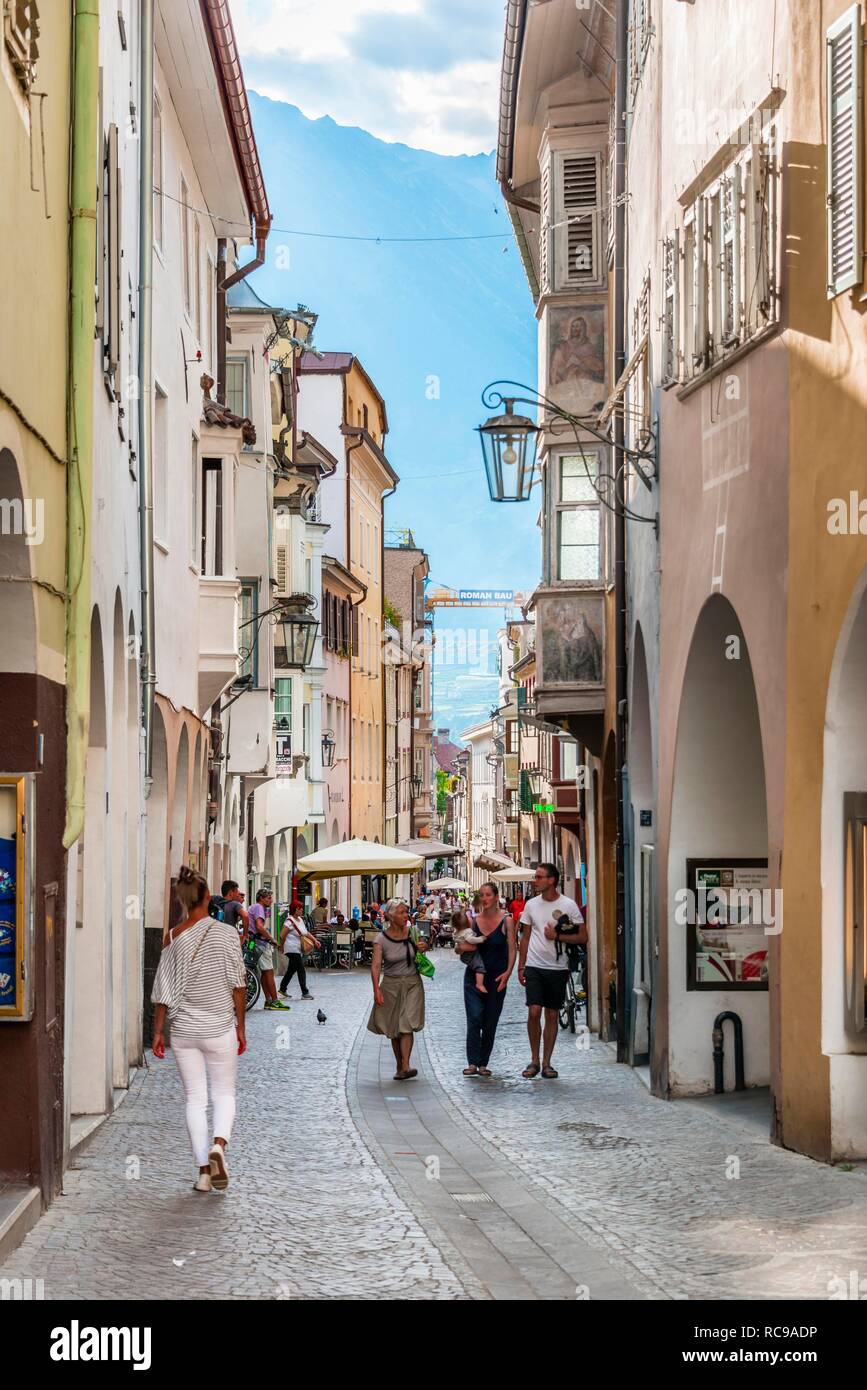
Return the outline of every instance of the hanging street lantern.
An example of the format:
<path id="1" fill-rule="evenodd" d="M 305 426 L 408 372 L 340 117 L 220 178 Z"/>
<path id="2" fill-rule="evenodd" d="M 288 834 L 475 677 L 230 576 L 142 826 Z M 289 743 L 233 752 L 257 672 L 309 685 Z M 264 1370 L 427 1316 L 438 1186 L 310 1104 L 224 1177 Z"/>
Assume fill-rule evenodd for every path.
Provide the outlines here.
<path id="1" fill-rule="evenodd" d="M 315 601 L 309 594 L 296 594 L 280 601 L 275 611 L 275 665 L 281 669 L 304 669 L 312 663 L 319 622 L 310 611 Z"/>
<path id="2" fill-rule="evenodd" d="M 538 433 L 536 426 L 530 418 L 514 414 L 515 398 L 505 398 L 495 393 L 491 403 L 498 401 L 504 406 L 504 413 L 492 417 L 478 427 L 490 496 L 494 502 L 519 502 L 529 500 L 534 478 L 536 457 L 534 436 Z M 528 449 L 532 440 L 532 448 L 528 459 Z"/>
<path id="3" fill-rule="evenodd" d="M 420 797 L 422 789 L 422 779 L 418 776 L 413 776 L 410 780 L 410 782 L 413 799 L 417 799 Z"/>
<path id="4" fill-rule="evenodd" d="M 331 730 L 326 730 L 322 736 L 322 759 L 323 767 L 328 768 L 333 768 L 335 759 L 336 743 L 334 736 Z"/>

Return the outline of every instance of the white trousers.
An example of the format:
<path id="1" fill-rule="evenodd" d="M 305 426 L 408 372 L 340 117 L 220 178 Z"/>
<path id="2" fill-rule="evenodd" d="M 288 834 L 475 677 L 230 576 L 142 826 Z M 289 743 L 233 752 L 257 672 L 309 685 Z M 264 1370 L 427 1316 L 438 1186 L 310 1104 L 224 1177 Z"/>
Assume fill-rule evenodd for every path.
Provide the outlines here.
<path id="1" fill-rule="evenodd" d="M 219 1037 L 198 1039 L 180 1038 L 171 1042 L 186 1097 L 186 1121 L 195 1161 L 199 1167 L 207 1166 L 210 1144 L 207 1114 L 209 1079 L 213 1109 L 213 1127 L 209 1133 L 229 1141 L 236 1110 L 235 1096 L 238 1053 L 237 1035 L 234 1027 Z"/>

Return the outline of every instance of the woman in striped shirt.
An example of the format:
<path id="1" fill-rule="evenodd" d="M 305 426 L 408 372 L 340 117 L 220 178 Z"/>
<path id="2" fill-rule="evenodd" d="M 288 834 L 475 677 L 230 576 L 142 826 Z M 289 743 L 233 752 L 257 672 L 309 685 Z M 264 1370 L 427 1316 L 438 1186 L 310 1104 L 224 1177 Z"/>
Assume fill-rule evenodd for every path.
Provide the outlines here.
<path id="1" fill-rule="evenodd" d="M 246 1049 L 245 1022 L 245 975 L 237 928 L 208 916 L 210 894 L 205 878 L 183 865 L 177 878 L 176 895 L 187 914 L 185 920 L 170 931 L 161 956 L 153 988 L 154 1020 L 153 1052 L 156 1058 L 165 1058 L 165 1022 L 168 1013 L 173 1049 L 185 1092 L 187 1127 L 199 1174 L 193 1189 L 201 1193 L 228 1187 L 228 1169 L 225 1154 L 234 1121 L 237 1059 Z M 209 1149 L 207 1119 L 208 1079 L 212 1089 L 214 1142 Z"/>

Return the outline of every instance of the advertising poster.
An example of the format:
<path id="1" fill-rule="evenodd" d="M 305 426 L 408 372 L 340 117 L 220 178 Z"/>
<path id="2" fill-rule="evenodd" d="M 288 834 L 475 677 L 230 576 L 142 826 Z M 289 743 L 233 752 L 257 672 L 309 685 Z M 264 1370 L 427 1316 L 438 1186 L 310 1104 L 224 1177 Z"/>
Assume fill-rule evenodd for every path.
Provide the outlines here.
<path id="1" fill-rule="evenodd" d="M 19 938 L 18 903 L 18 810 L 19 790 L 16 782 L 0 782 L 0 1012 L 18 1013 L 19 1001 L 18 994 L 19 978 L 18 957 L 22 944 Z"/>
<path id="2" fill-rule="evenodd" d="M 775 896 L 769 889 L 766 859 L 743 859 L 723 861 L 689 859 L 687 863 L 689 889 L 688 944 L 688 971 L 687 988 L 691 990 L 766 990 L 768 986 L 768 937 L 776 928 Z"/>

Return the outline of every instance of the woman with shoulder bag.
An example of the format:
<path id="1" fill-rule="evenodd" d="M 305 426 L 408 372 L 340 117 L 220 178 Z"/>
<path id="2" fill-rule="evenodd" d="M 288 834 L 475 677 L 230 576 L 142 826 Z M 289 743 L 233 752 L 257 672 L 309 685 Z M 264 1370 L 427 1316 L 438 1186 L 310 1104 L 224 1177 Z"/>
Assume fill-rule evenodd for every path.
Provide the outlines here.
<path id="1" fill-rule="evenodd" d="M 167 1013 L 171 1029 L 171 1042 L 186 1097 L 186 1123 L 199 1174 L 193 1189 L 199 1193 L 228 1187 L 228 1168 L 225 1155 L 234 1122 L 237 1059 L 246 1049 L 245 1018 L 246 980 L 237 928 L 208 916 L 210 895 L 205 877 L 182 865 L 174 892 L 187 914 L 184 920 L 170 931 L 159 962 L 152 993 L 154 1017 L 153 1054 L 160 1059 L 165 1058 L 165 1027 Z M 209 1149 L 207 1115 L 209 1080 L 213 1105 L 213 1142 Z"/>
<path id="2" fill-rule="evenodd" d="M 286 970 L 280 984 L 279 995 L 284 999 L 288 997 L 287 992 L 292 977 L 297 973 L 302 1001 L 312 1000 L 314 996 L 308 991 L 304 955 L 305 943 L 310 950 L 309 936 L 302 914 L 302 904 L 296 900 L 291 903 L 283 923 L 280 939 L 280 948 L 286 956 L 287 962 Z"/>
<path id="3" fill-rule="evenodd" d="M 416 961 L 416 951 L 427 951 L 427 939 L 416 941 L 409 927 L 409 908 L 405 902 L 391 899 L 384 909 L 386 926 L 374 939 L 371 972 L 373 986 L 374 1006 L 367 1025 L 368 1031 L 388 1037 L 391 1042 L 397 1067 L 394 1078 L 400 1082 L 417 1077 L 417 1069 L 409 1067 L 415 1034 L 423 1029 L 425 1018 L 425 1002 L 424 989 Z"/>

